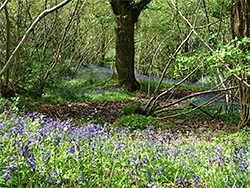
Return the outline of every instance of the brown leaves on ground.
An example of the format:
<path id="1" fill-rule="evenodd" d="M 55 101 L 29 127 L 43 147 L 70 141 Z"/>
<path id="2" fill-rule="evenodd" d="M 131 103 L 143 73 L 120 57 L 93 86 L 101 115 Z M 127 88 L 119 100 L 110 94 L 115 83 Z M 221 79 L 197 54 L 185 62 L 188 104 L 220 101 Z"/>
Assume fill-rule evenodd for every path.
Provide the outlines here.
<path id="1" fill-rule="evenodd" d="M 122 108 L 138 103 L 145 105 L 149 99 L 146 93 L 141 93 L 141 92 L 136 95 L 140 97 L 136 100 L 124 101 L 112 101 L 92 102 L 88 101 L 80 102 L 71 102 L 56 104 L 40 104 L 38 108 L 35 110 L 47 117 L 51 117 L 55 119 L 66 120 L 71 119 L 78 120 L 82 119 L 89 120 L 98 120 L 104 122 L 113 123 L 122 116 Z M 195 113 L 180 116 L 173 118 L 159 120 L 155 119 L 155 127 L 158 128 L 165 129 L 178 130 L 182 132 L 191 131 L 191 130 L 197 133 L 203 132 L 207 130 L 215 130 L 216 132 L 220 131 L 225 130 L 229 132 L 237 130 L 237 125 L 230 122 L 213 119 L 205 114 L 202 114 L 200 110 L 196 110 L 197 114 Z M 159 102 L 161 104 L 166 104 L 167 101 L 172 102 L 195 91 L 187 90 L 181 90 L 176 92 L 171 96 L 166 96 L 162 98 Z"/>

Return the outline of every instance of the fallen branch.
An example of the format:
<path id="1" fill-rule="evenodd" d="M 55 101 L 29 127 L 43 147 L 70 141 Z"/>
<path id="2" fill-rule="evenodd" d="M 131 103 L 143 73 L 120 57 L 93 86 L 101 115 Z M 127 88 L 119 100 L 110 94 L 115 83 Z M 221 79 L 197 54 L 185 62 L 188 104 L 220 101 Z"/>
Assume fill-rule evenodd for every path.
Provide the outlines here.
<path id="1" fill-rule="evenodd" d="M 162 92 L 159 96 L 156 97 L 152 103 L 152 104 L 149 110 L 149 113 L 152 112 L 152 111 L 154 108 L 156 101 L 161 97 L 165 95 L 171 91 L 171 90 L 175 88 L 182 83 L 188 78 L 195 72 L 202 67 L 199 66 L 197 67 L 192 71 L 184 78 L 176 84 L 174 85 L 166 91 Z"/>
<path id="2" fill-rule="evenodd" d="M 176 101 L 161 107 L 156 108 L 155 111 L 156 109 L 158 113 L 165 111 L 165 109 L 169 107 L 179 103 L 187 99 L 193 98 L 193 97 L 205 94 L 211 93 L 215 93 L 222 92 L 235 89 L 239 87 L 237 86 L 233 86 L 235 87 L 231 87 L 226 89 L 213 90 L 214 88 L 210 90 L 200 92 L 191 94 L 180 99 Z"/>
<path id="3" fill-rule="evenodd" d="M 199 110 L 206 114 L 213 119 L 214 119 L 214 116 L 209 113 L 201 108 L 202 107 L 199 107 L 196 105 L 190 102 L 189 105 L 196 108 L 196 109 L 200 109 Z"/>
<path id="4" fill-rule="evenodd" d="M 198 106 L 197 106 L 191 110 L 189 111 L 177 114 L 175 114 L 171 115 L 158 118 L 156 119 L 165 119 L 175 117 L 182 115 L 185 115 L 194 111 L 199 108 L 207 106 L 212 103 L 222 98 L 224 95 L 220 96 L 222 97 L 216 98 L 222 94 L 219 94 L 215 96 L 206 102 Z M 215 99 L 217 100 L 214 100 Z"/>

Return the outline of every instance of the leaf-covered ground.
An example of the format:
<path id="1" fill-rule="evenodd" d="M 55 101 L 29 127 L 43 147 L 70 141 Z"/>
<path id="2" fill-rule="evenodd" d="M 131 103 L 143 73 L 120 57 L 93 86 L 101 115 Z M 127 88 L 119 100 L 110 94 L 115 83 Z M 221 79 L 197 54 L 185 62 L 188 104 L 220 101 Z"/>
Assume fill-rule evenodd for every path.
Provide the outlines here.
<path id="1" fill-rule="evenodd" d="M 42 114 L 47 117 L 51 117 L 54 119 L 66 120 L 70 119 L 77 120 L 82 123 L 89 121 L 96 121 L 100 123 L 106 122 L 112 125 L 112 124 L 122 116 L 122 109 L 131 105 L 135 104 L 140 103 L 144 105 L 148 102 L 149 98 L 146 93 L 141 92 L 136 95 L 140 97 L 134 100 L 120 101 L 91 101 L 75 102 L 71 102 L 52 104 L 42 104 L 44 103 L 36 104 L 40 106 L 33 110 Z M 237 130 L 237 124 L 227 120 L 218 118 L 219 119 L 213 119 L 205 114 L 199 110 L 196 110 L 194 113 L 180 116 L 174 118 L 160 119 L 155 118 L 154 124 L 156 128 L 160 127 L 163 129 L 167 129 L 171 128 L 172 131 L 177 131 L 177 130 L 182 132 L 191 131 L 191 130 L 197 133 L 200 133 L 207 130 L 212 130 L 216 132 L 221 131 L 233 132 Z M 158 103 L 166 104 L 167 98 L 169 103 L 196 91 L 190 90 L 179 90 L 170 97 L 168 96 L 163 97 Z"/>

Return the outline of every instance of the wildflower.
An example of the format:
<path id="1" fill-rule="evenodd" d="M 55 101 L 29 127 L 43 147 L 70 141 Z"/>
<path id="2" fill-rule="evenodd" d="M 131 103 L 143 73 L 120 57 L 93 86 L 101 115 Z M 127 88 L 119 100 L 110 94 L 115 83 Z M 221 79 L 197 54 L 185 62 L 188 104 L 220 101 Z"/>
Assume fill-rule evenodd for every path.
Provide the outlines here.
<path id="1" fill-rule="evenodd" d="M 149 160 L 148 159 L 144 157 L 144 160 L 143 161 L 145 164 L 149 162 Z"/>
<path id="2" fill-rule="evenodd" d="M 6 178 L 8 174 L 7 171 L 3 176 L 2 174 L 2 178 L 5 179 L 6 179 Z"/>
<path id="3" fill-rule="evenodd" d="M 137 165 L 136 166 L 137 169 L 138 164 L 140 168 L 142 165 L 141 161 L 138 161 Z"/>
<path id="4" fill-rule="evenodd" d="M 235 144 L 235 139 L 233 139 L 231 140 L 232 144 Z"/>
<path id="5" fill-rule="evenodd" d="M 74 147 L 76 146 L 72 145 L 74 146 L 71 146 L 69 151 L 67 152 L 74 154 L 75 152 Z"/>
<path id="6" fill-rule="evenodd" d="M 159 168 L 157 172 L 159 175 L 161 173 L 162 169 L 163 168 Z"/>
<path id="7" fill-rule="evenodd" d="M 33 163 L 29 162 L 30 166 L 31 166 L 31 170 L 34 170 L 35 169 L 35 165 Z"/>
<path id="8" fill-rule="evenodd" d="M 179 179 L 178 177 L 175 181 L 178 183 L 176 184 L 183 184 L 181 176 Z"/>
<path id="9" fill-rule="evenodd" d="M 50 171 L 53 175 L 53 176 L 57 177 L 59 175 L 57 173 L 52 170 L 49 170 L 49 173 Z"/>
<path id="10" fill-rule="evenodd" d="M 149 170 L 147 170 L 147 174 L 151 180 L 151 176 Z"/>
<path id="11" fill-rule="evenodd" d="M 134 170 L 134 168 L 131 172 L 132 175 L 135 175 Z"/>

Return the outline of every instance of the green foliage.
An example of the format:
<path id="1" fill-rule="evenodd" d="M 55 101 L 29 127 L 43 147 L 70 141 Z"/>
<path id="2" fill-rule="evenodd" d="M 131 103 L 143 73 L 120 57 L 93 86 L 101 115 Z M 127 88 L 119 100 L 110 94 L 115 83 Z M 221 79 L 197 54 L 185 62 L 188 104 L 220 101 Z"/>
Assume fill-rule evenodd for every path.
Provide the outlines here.
<path id="1" fill-rule="evenodd" d="M 131 130 L 138 130 L 136 129 L 142 130 L 146 129 L 148 125 L 152 124 L 154 122 L 154 118 L 151 116 L 146 116 L 138 114 L 131 114 L 127 115 L 123 115 L 120 119 L 117 120 L 115 124 L 124 126 Z"/>
<path id="2" fill-rule="evenodd" d="M 98 125 L 104 125 L 105 123 L 101 117 L 97 118 L 95 118 L 94 119 L 93 114 L 90 114 L 88 118 L 77 119 L 73 120 L 73 122 L 77 127 L 78 125 L 82 126 L 88 123 Z"/>
<path id="3" fill-rule="evenodd" d="M 23 108 L 19 105 L 21 105 L 21 101 L 20 97 L 12 97 L 10 100 L 3 98 L 0 97 L 0 114 L 4 112 L 5 110 L 14 112 L 18 112 L 20 108 L 21 109 Z"/>
<path id="4" fill-rule="evenodd" d="M 244 38 L 238 41 L 237 39 L 226 45 L 221 46 L 221 48 L 215 52 L 219 55 L 217 56 L 221 57 L 229 66 L 233 67 L 232 70 L 235 74 L 239 74 L 246 73 L 250 76 L 250 72 L 249 65 L 250 67 L 249 60 L 249 53 L 248 49 L 250 40 L 250 38 Z M 206 63 L 210 65 L 213 69 L 214 68 L 224 69 L 224 65 L 221 61 L 215 54 L 211 54 L 207 59 Z M 232 73 L 226 69 L 228 76 Z M 234 44 L 236 41 L 236 47 Z M 244 50 L 241 49 L 244 48 Z"/>
<path id="5" fill-rule="evenodd" d="M 134 114 L 135 113 L 135 109 L 137 108 L 141 108 L 143 106 L 139 103 L 135 104 L 122 108 L 122 114 L 125 115 Z"/>
<path id="6" fill-rule="evenodd" d="M 202 63 L 201 65 L 202 59 L 203 57 L 194 55 L 190 56 L 180 55 L 177 59 L 175 63 L 173 64 L 174 68 L 173 74 L 173 78 L 177 80 L 181 80 L 186 77 L 189 73 L 193 71 L 195 68 L 200 67 L 200 69 L 199 69 L 190 76 L 189 77 L 187 80 L 188 81 L 194 83 L 192 82 L 197 82 L 200 78 L 202 74 L 206 74 L 206 69 L 204 66 L 202 69 Z"/>

